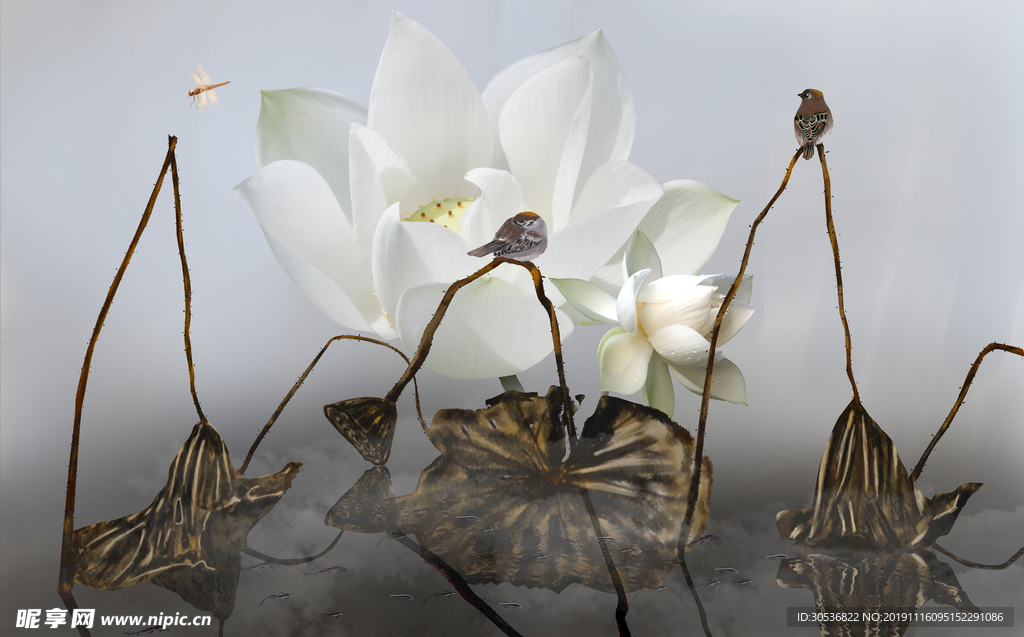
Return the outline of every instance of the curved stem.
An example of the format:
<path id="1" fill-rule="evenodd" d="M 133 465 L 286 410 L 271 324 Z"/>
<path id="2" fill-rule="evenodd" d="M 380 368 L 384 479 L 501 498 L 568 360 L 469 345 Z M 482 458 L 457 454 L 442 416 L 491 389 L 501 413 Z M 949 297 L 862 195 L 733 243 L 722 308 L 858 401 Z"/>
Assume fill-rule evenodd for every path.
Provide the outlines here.
<path id="1" fill-rule="evenodd" d="M 266 555 L 247 546 L 241 550 L 241 552 L 262 560 L 276 564 L 283 565 L 296 565 L 314 561 L 325 555 L 329 552 L 336 546 L 345 531 L 342 529 L 328 547 L 321 552 L 312 556 L 301 558 L 276 558 Z"/>
<path id="2" fill-rule="evenodd" d="M 190 388 L 194 403 L 200 422 L 208 422 L 202 410 L 197 394 L 195 384 L 195 376 L 190 337 L 191 303 L 191 289 L 189 273 L 184 247 L 181 206 L 178 175 L 175 156 L 171 154 L 171 168 L 174 203 L 176 215 L 176 234 L 180 258 L 182 267 L 185 309 L 184 328 L 184 336 L 185 350 L 189 374 Z"/>
<path id="3" fill-rule="evenodd" d="M 74 582 L 75 568 L 73 550 L 74 517 L 76 494 L 78 456 L 80 441 L 81 421 L 86 387 L 93 353 L 101 330 L 115 294 L 127 268 L 131 258 L 151 215 L 166 173 L 173 160 L 177 138 L 169 135 L 168 142 L 169 147 L 161 170 L 134 236 L 110 287 L 100 311 L 86 352 L 76 395 L 74 420 L 69 463 L 65 513 L 63 527 L 58 593 L 69 609 L 76 607 L 71 592 Z M 82 634 L 89 634 L 83 627 L 79 629 Z"/>
<path id="4" fill-rule="evenodd" d="M 409 358 L 402 352 L 388 343 L 372 338 L 355 335 L 339 335 L 329 339 L 296 382 L 255 439 L 243 463 L 238 471 L 240 475 L 245 472 L 257 448 L 278 418 L 285 407 L 304 382 L 307 377 L 332 343 L 339 340 L 354 340 L 368 342 L 386 347 L 397 353 L 409 364 Z M 426 424 L 421 413 L 418 389 L 414 378 L 414 391 L 417 414 L 422 426 L 426 431 Z"/>
<path id="5" fill-rule="evenodd" d="M 679 548 L 679 563 L 689 590 L 693 599 L 697 607 L 702 627 L 706 636 L 711 637 L 711 634 L 704 608 L 697 592 L 685 561 L 685 549 Z"/>
<path id="6" fill-rule="evenodd" d="M 1024 349 L 1017 347 L 993 342 L 986 346 L 979 354 L 969 371 L 955 403 L 942 425 L 934 436 L 911 474 L 910 479 L 912 483 L 917 481 L 923 471 L 927 459 L 939 440 L 945 433 L 959 409 L 970 387 L 984 357 L 989 353 L 997 349 L 1024 356 Z"/>
<path id="7" fill-rule="evenodd" d="M 409 382 L 413 380 L 425 361 L 431 347 L 433 338 L 457 291 L 505 263 L 519 266 L 528 270 L 531 274 L 538 299 L 547 312 L 549 317 L 559 380 L 563 393 L 566 423 L 571 439 L 571 445 L 575 446 L 577 437 L 574 422 L 571 401 L 565 379 L 564 368 L 560 340 L 560 333 L 554 308 L 543 289 L 543 278 L 538 268 L 532 263 L 502 257 L 495 259 L 472 274 L 451 284 L 439 304 L 437 309 L 425 328 L 419 345 L 407 369 L 386 396 L 385 400 L 395 402 Z"/>
<path id="8" fill-rule="evenodd" d="M 830 181 L 823 144 L 818 144 L 817 147 L 823 174 L 826 218 L 828 231 L 833 251 L 834 257 L 838 298 L 838 307 L 844 330 L 847 361 L 847 374 L 853 390 L 853 402 L 860 405 L 859 393 L 854 377 L 852 366 L 852 345 L 850 332 L 844 308 L 843 292 L 839 249 L 831 212 L 831 196 Z"/>
<path id="9" fill-rule="evenodd" d="M 1019 549 L 1015 554 L 1004 563 L 997 565 L 988 565 L 976 563 L 959 557 L 937 544 L 934 544 L 930 547 L 969 567 L 978 569 L 991 570 L 1002 570 L 1007 568 L 1017 561 L 1024 553 L 1024 548 Z"/>
<path id="10" fill-rule="evenodd" d="M 752 225 L 738 274 L 725 297 L 716 317 L 710 341 L 708 361 L 703 390 L 696 440 L 696 445 L 693 470 L 684 525 L 689 527 L 692 523 L 698 495 L 701 476 L 704 442 L 717 341 L 724 316 L 739 288 L 748 262 L 757 228 L 784 190 L 790 178 L 794 165 L 804 150 L 799 149 L 794 155 L 787 169 L 783 180 L 778 190 L 756 219 Z"/>

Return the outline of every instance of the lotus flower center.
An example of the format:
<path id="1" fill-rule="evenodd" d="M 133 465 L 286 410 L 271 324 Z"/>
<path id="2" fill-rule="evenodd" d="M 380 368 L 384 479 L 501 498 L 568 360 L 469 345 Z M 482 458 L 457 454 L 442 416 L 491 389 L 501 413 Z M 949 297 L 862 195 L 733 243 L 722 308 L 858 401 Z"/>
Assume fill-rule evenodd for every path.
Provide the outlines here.
<path id="1" fill-rule="evenodd" d="M 463 216 L 475 199 L 469 198 L 450 198 L 441 200 L 436 200 L 419 208 L 409 217 L 408 221 L 418 221 L 435 223 L 443 226 L 458 234 L 460 230 L 460 223 Z"/>

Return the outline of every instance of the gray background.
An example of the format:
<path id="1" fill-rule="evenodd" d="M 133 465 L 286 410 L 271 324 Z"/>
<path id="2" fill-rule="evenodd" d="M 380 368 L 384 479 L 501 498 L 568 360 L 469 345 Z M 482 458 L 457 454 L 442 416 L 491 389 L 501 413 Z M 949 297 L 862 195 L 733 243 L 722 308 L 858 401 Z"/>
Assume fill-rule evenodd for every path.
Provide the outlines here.
<path id="1" fill-rule="evenodd" d="M 706 272 L 736 271 L 750 223 L 776 190 L 795 145 L 790 121 L 805 87 L 822 89 L 837 121 L 827 144 L 857 378 L 865 407 L 893 439 L 910 469 L 947 413 L 975 356 L 990 341 L 1024 345 L 1024 216 L 1020 202 L 1024 99 L 1024 5 L 1014 2 L 860 2 L 723 2 L 295 2 L 64 3 L 2 0 L 0 67 L 2 306 L 0 627 L 11 629 L 17 608 L 54 608 L 67 455 L 78 374 L 94 320 L 158 174 L 169 134 L 176 134 L 193 296 L 193 343 L 199 394 L 207 415 L 224 437 L 238 465 L 262 424 L 328 337 L 346 331 L 321 315 L 278 267 L 253 217 L 230 189 L 256 170 L 253 143 L 261 89 L 322 86 L 366 103 L 393 9 L 408 14 L 449 46 L 481 90 L 495 73 L 519 58 L 603 28 L 630 81 L 638 116 L 631 160 L 660 180 L 693 178 L 742 201 Z M 754 275 L 753 318 L 724 350 L 746 376 L 749 407 L 713 403 L 706 451 L 716 464 L 711 526 L 734 555 L 787 548 L 772 534 L 775 510 L 806 506 L 827 434 L 850 398 L 817 160 L 798 164 L 788 189 L 760 229 L 748 272 Z M 181 286 L 169 179 L 116 299 L 95 354 L 84 413 L 76 527 L 121 516 L 144 508 L 166 480 L 166 468 L 195 422 L 181 342 Z M 403 369 L 395 355 L 367 345 L 338 344 L 324 359 L 266 441 L 249 475 L 278 471 L 287 460 L 307 463 L 292 492 L 250 537 L 252 546 L 287 557 L 320 549 L 334 534 L 320 523 L 323 513 L 366 467 L 322 418 L 323 403 L 385 392 Z M 998 352 L 988 357 L 952 429 L 934 453 L 920 485 L 928 496 L 970 482 L 986 482 L 944 545 L 975 560 L 1002 561 L 1020 546 L 1024 528 L 1024 361 Z M 436 456 L 404 402 L 391 469 L 399 495 L 413 490 L 419 471 Z M 459 382 L 426 372 L 421 383 L 425 410 L 477 406 L 500 390 L 496 381 Z M 571 589 L 559 598 L 530 590 L 536 612 L 515 616 L 525 632 L 587 627 L 584 614 L 560 610 L 592 599 Z M 569 384 L 592 399 L 598 395 L 595 350 L 604 328 L 579 328 L 567 344 Z M 975 602 L 984 607 L 1020 603 L 1024 568 L 961 577 Z M 187 610 L 170 594 L 149 586 L 104 595 L 76 587 L 82 605 L 115 614 L 158 594 L 154 608 Z M 398 547 L 384 543 L 366 569 L 424 579 L 424 593 L 446 588 L 434 572 Z M 678 610 L 655 611 L 665 592 L 641 597 L 634 630 L 651 635 L 693 611 L 675 583 Z M 198 62 L 223 86 L 220 107 L 197 113 L 186 94 Z M 773 565 L 759 564 L 759 588 L 727 591 L 722 608 L 774 599 Z M 381 635 L 428 620 L 391 614 L 371 577 L 364 606 L 380 605 Z M 258 585 L 259 572 L 240 588 L 236 617 L 242 623 L 259 600 L 285 584 Z M 676 420 L 693 431 L 700 399 L 677 386 Z M 551 358 L 519 376 L 529 389 L 545 390 L 555 379 Z M 598 594 L 601 621 L 586 630 L 612 631 L 610 601 Z M 473 609 L 442 598 L 435 607 L 475 622 Z M 377 537 L 351 540 L 368 554 Z M 809 607 L 809 593 L 785 601 Z M 350 566 L 363 556 L 346 548 Z M 353 634 L 376 633 L 363 623 Z"/>

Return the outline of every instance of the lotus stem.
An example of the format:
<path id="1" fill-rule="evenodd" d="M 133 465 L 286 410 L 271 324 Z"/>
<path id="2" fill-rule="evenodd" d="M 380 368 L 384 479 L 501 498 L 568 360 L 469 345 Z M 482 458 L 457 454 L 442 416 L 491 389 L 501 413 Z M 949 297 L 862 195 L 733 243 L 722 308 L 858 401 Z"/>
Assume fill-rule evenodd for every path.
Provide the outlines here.
<path id="1" fill-rule="evenodd" d="M 839 249 L 831 212 L 831 194 L 830 181 L 823 144 L 817 144 L 817 148 L 823 173 L 826 220 L 834 257 L 838 298 L 838 307 L 844 330 L 847 365 L 846 369 L 853 391 L 853 401 L 859 404 L 860 400 L 857 386 L 854 377 L 852 366 L 852 345 L 849 327 L 844 308 L 843 292 Z"/>
<path id="2" fill-rule="evenodd" d="M 911 474 L 910 479 L 912 483 L 916 482 L 922 473 L 927 459 L 939 440 L 945 433 L 959 409 L 970 387 L 984 357 L 989 353 L 997 349 L 1009 352 L 1024 357 L 1024 348 L 993 342 L 988 345 L 980 352 L 968 373 L 955 403 L 942 425 L 934 436 Z"/>
<path id="3" fill-rule="evenodd" d="M 695 455 L 686 515 L 683 524 L 688 528 L 692 523 L 699 491 L 702 465 L 704 442 L 709 406 L 713 371 L 717 342 L 722 322 L 727 310 L 738 290 L 747 266 L 757 228 L 785 189 L 797 160 L 804 151 L 800 148 L 794 155 L 787 169 L 779 189 L 752 224 L 748 239 L 738 274 L 725 297 L 716 317 L 710 341 L 707 367 L 702 395 L 701 406 L 697 430 Z"/>
<path id="4" fill-rule="evenodd" d="M 75 572 L 75 561 L 73 551 L 73 539 L 77 478 L 77 470 L 81 430 L 81 422 L 84 399 L 92 357 L 101 330 L 117 290 L 132 256 L 151 215 L 167 171 L 173 161 L 177 138 L 173 136 L 168 136 L 168 150 L 161 170 L 134 236 L 110 287 L 95 324 L 85 356 L 76 395 L 75 408 L 68 473 L 65 514 L 63 526 L 60 569 L 58 583 L 58 593 L 69 611 L 78 607 L 72 594 Z M 83 627 L 79 627 L 80 634 L 88 637 L 89 631 Z"/>

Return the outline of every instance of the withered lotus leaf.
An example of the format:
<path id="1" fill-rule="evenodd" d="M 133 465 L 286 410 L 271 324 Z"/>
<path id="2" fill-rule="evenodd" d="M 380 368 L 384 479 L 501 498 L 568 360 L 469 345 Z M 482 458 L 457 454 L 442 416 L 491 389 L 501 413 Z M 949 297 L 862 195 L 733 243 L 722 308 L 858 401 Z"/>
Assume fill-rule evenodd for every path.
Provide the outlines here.
<path id="1" fill-rule="evenodd" d="M 149 581 L 176 593 L 199 610 L 211 612 L 218 619 L 226 619 L 233 609 L 241 562 L 239 551 L 245 547 L 248 532 L 282 497 L 301 468 L 301 463 L 289 463 L 280 472 L 257 478 L 244 478 L 237 474 L 221 436 L 212 425 L 204 421 L 196 425 L 169 468 L 167 484 L 148 507 L 139 513 L 77 529 L 74 533 L 76 582 L 100 590 L 114 590 Z"/>
<path id="2" fill-rule="evenodd" d="M 564 405 L 561 389 L 553 386 L 545 397 L 511 390 L 488 402 L 488 408 L 476 410 L 449 409 L 436 412 L 428 436 L 442 455 L 423 471 L 414 493 L 396 498 L 366 496 L 377 504 L 356 509 L 350 502 L 355 487 L 332 510 L 331 526 L 366 532 L 389 531 L 415 535 L 419 543 L 446 561 L 471 583 L 505 582 L 560 591 L 573 582 L 610 593 L 614 590 L 596 532 L 580 489 L 585 486 L 599 519 L 602 536 L 627 591 L 660 586 L 677 563 L 677 546 L 702 535 L 708 517 L 712 474 L 711 461 L 704 459 L 699 500 L 692 529 L 682 529 L 694 453 L 693 436 L 659 411 L 613 397 L 601 397 L 594 414 L 587 419 L 575 448 L 568 455 L 562 417 Z"/>
<path id="3" fill-rule="evenodd" d="M 926 498 L 911 481 L 892 441 L 857 402 L 851 402 L 835 425 L 820 463 L 812 507 L 808 509 L 781 511 L 776 519 L 780 536 L 810 546 L 845 546 L 868 549 L 927 548 L 939 537 L 948 533 L 969 497 L 981 487 L 981 483 L 967 483 L 948 494 L 939 494 L 930 499 Z"/>
<path id="4" fill-rule="evenodd" d="M 364 459 L 378 466 L 386 463 L 389 458 L 397 423 L 397 404 L 387 399 L 368 397 L 361 397 L 342 401 L 324 406 L 325 416 L 344 438 L 354 446 Z"/>
<path id="5" fill-rule="evenodd" d="M 784 560 L 781 564 L 777 576 L 777 583 L 784 588 L 804 588 L 814 593 L 816 608 L 842 611 L 842 609 L 915 611 L 929 600 L 967 612 L 978 610 L 962 588 L 950 566 L 938 560 L 931 551 L 865 552 L 857 550 L 832 553 L 814 553 Z M 880 613 L 875 620 L 842 621 L 838 613 L 835 620 L 818 622 L 822 636 L 850 636 L 854 635 L 894 637 L 905 634 L 910 621 L 893 621 L 893 613 Z"/>

